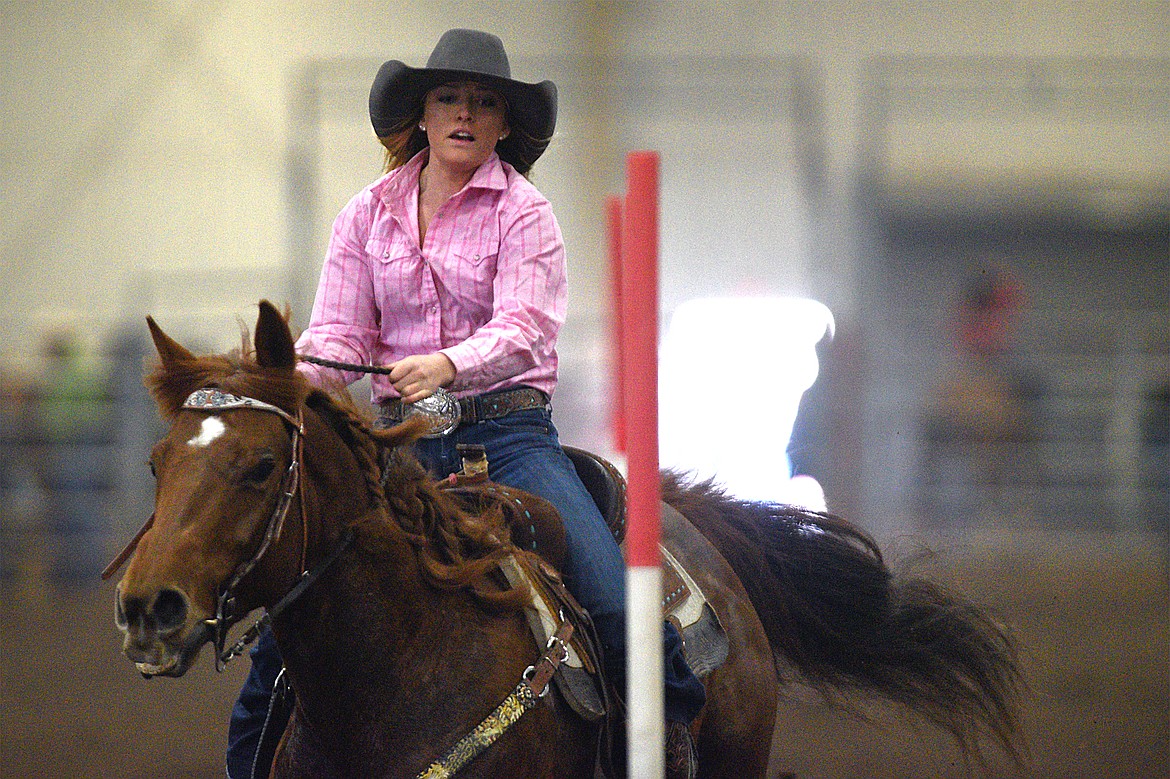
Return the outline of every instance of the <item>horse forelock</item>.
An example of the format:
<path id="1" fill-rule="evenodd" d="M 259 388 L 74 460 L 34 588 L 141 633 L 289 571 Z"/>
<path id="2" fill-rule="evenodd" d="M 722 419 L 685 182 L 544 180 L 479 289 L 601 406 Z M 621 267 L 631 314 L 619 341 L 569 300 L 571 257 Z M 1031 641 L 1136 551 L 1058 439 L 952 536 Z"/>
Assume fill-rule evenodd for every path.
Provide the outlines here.
<path id="1" fill-rule="evenodd" d="M 213 387 L 236 395 L 250 397 L 269 403 L 295 415 L 309 393 L 309 384 L 298 372 L 279 368 L 269 368 L 259 365 L 250 349 L 243 348 L 224 354 L 195 356 L 189 359 L 156 360 L 144 379 L 164 418 L 171 419 L 180 411 L 189 395 L 196 390 Z"/>

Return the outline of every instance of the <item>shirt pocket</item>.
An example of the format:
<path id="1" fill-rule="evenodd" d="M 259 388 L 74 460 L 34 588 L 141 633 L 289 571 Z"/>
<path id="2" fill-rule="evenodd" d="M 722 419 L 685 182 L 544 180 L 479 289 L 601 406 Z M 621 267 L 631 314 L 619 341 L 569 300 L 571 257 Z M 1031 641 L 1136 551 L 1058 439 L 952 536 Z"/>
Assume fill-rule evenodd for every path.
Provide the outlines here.
<path id="1" fill-rule="evenodd" d="M 416 253 L 405 236 L 400 231 L 396 231 L 389 236 L 371 236 L 368 240 L 365 247 L 367 254 L 379 262 L 386 264 L 400 261 Z"/>
<path id="2" fill-rule="evenodd" d="M 494 274 L 500 249 L 500 242 L 498 230 L 484 229 L 479 234 L 459 243 L 452 248 L 452 254 L 463 267 L 482 268 Z"/>
<path id="3" fill-rule="evenodd" d="M 419 292 L 422 286 L 422 275 L 423 263 L 415 248 L 401 234 L 388 237 L 371 237 L 367 242 L 365 250 L 374 261 L 372 265 L 373 284 L 379 308 L 383 311 L 412 309 L 418 305 Z"/>
<path id="4" fill-rule="evenodd" d="M 467 234 L 463 240 L 454 242 L 447 255 L 447 261 L 442 264 L 438 271 L 445 277 L 447 287 L 468 309 L 491 308 L 493 297 L 493 286 L 497 273 L 500 249 L 499 230 L 485 227 L 479 231 Z"/>

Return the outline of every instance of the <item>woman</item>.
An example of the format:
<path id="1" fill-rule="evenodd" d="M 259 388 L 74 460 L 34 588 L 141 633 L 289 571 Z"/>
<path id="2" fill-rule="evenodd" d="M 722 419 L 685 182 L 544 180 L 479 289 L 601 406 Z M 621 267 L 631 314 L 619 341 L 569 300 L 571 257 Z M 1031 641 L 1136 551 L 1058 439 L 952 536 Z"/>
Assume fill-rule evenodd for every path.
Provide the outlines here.
<path id="1" fill-rule="evenodd" d="M 296 344 L 299 353 L 339 362 L 384 365 L 392 370 L 371 380 L 380 425 L 392 425 L 418 409 L 461 412 L 416 445 L 418 457 L 438 477 L 460 470 L 459 443 L 485 447 L 492 480 L 540 495 L 555 505 L 564 519 L 569 550 L 566 580 L 597 626 L 611 677 L 622 690 L 625 660 L 624 563 L 614 539 L 559 443 L 549 404 L 557 382 L 557 339 L 567 300 L 564 247 L 550 204 L 524 176 L 549 144 L 555 125 L 557 91 L 552 81 L 530 84 L 513 80 L 502 42 L 493 34 L 455 29 L 443 34 L 424 68 L 414 69 L 392 59 L 381 67 L 370 93 L 370 113 L 375 132 L 386 148 L 387 173 L 352 199 L 336 220 L 309 325 Z M 230 777 L 251 767 L 279 661 L 270 636 L 254 651 L 253 672 L 233 713 L 228 758 Z M 703 704 L 703 689 L 683 662 L 677 630 L 667 628 L 667 708 L 669 741 L 682 775 L 693 775 L 694 753 L 687 727 Z M 325 386 L 351 383 L 361 375 L 303 363 L 299 366 L 312 382 Z"/>

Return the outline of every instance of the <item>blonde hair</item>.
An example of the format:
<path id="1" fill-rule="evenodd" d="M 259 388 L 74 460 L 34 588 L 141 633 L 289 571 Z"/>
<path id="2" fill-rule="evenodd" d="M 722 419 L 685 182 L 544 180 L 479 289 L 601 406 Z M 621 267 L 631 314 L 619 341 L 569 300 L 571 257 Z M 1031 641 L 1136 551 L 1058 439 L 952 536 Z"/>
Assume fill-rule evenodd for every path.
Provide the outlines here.
<path id="1" fill-rule="evenodd" d="M 391 129 L 389 134 L 377 137 L 384 149 L 384 159 L 383 172 L 387 173 L 400 167 L 405 164 L 416 154 L 428 145 L 426 133 L 419 126 L 422 116 L 422 106 L 416 112 Z"/>

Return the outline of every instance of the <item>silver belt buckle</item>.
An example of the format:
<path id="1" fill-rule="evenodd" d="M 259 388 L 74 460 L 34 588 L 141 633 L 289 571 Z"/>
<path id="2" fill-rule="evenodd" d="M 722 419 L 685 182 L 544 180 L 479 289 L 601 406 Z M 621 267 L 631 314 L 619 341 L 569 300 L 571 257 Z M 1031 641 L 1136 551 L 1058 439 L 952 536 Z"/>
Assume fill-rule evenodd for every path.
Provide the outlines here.
<path id="1" fill-rule="evenodd" d="M 449 434 L 457 428 L 461 420 L 461 410 L 458 400 L 449 392 L 439 387 L 431 396 L 409 404 L 403 404 L 403 421 L 419 416 L 426 418 L 429 424 L 428 431 L 421 437 L 429 439 L 442 437 Z"/>

